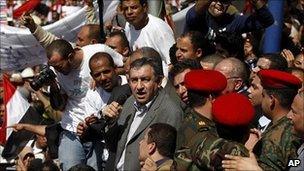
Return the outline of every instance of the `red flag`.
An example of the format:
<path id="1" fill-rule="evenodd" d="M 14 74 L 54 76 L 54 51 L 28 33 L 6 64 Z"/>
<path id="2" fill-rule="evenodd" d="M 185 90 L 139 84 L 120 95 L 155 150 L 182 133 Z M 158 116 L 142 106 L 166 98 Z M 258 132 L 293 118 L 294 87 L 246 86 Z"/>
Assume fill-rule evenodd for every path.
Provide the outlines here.
<path id="1" fill-rule="evenodd" d="M 29 0 L 27 1 L 20 6 L 20 7 L 13 11 L 13 17 L 14 19 L 18 18 L 25 12 L 31 11 L 32 10 L 39 4 L 41 0 Z"/>
<path id="2" fill-rule="evenodd" d="M 5 144 L 6 140 L 6 135 L 7 117 L 7 105 L 9 101 L 13 95 L 16 89 L 16 87 L 9 81 L 9 77 L 7 75 L 3 75 L 3 81 L 4 95 L 3 99 L 5 107 L 5 112 L 3 118 L 3 123 L 1 127 L 0 128 L 0 144 Z"/>

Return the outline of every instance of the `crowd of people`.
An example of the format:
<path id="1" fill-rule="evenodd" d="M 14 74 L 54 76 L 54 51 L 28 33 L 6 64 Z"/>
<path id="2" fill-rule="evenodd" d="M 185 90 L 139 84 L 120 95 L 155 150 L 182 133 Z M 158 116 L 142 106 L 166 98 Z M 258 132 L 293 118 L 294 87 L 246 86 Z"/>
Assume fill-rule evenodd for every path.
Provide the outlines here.
<path id="1" fill-rule="evenodd" d="M 201 0 L 180 2 L 176 0 L 156 1 L 164 5 L 157 15 L 149 14 L 152 2 L 147 0 L 120 0 L 116 13 L 112 21 L 104 21 L 104 32 L 96 21 L 93 1 L 87 0 L 85 3 L 87 24 L 83 25 L 78 33 L 76 42 L 68 42 L 44 30 L 29 13 L 24 13 L 17 22 L 28 28 L 32 34 L 45 49 L 48 65 L 40 65 L 23 69 L 19 71 L 3 73 L 17 88 L 30 104 L 31 113 L 37 113 L 40 117 L 36 123 L 23 120 L 12 125 L 7 125 L 7 129 L 13 129 L 18 138 L 14 138 L 15 150 L 5 150 L 10 143 L 2 144 L 4 148 L 2 155 L 9 163 L 12 158 L 15 170 L 64 170 L 140 170 L 144 171 L 163 170 L 304 170 L 304 50 L 303 46 L 304 20 L 304 0 L 286 1 L 284 7 L 284 16 L 280 47 L 277 52 L 265 53 L 261 50 L 265 30 L 275 23 L 274 15 L 268 9 L 266 0 L 246 0 L 246 10 L 242 11 L 235 6 L 233 0 Z M 184 34 L 176 35 L 171 15 L 189 6 L 185 19 Z M 1 126 L 5 108 L 3 97 L 3 87 L 1 82 Z M 25 132 L 31 135 L 22 137 Z"/>

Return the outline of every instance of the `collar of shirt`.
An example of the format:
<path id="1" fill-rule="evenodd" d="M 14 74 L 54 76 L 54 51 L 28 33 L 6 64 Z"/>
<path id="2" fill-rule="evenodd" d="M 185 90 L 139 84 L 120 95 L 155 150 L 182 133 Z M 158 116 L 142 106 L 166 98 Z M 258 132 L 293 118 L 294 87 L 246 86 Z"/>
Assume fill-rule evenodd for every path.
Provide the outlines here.
<path id="1" fill-rule="evenodd" d="M 167 157 L 164 158 L 159 160 L 155 162 L 157 166 L 158 167 L 164 163 L 165 162 L 171 159 Z"/>
<path id="2" fill-rule="evenodd" d="M 150 101 L 144 105 L 141 105 L 135 101 L 133 104 L 134 108 L 136 109 L 136 113 L 137 115 L 141 115 L 145 113 L 151 105 L 153 100 Z"/>

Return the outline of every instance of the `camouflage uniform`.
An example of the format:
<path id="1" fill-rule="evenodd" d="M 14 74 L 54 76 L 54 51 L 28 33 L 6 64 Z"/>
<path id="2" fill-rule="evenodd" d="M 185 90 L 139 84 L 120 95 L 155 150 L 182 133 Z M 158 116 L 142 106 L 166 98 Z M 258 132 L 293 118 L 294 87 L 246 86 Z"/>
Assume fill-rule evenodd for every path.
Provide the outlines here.
<path id="1" fill-rule="evenodd" d="M 214 122 L 200 115 L 194 111 L 192 111 L 192 114 L 187 117 L 185 121 L 181 127 L 183 132 L 181 137 L 184 145 L 177 151 L 175 155 L 175 159 L 177 163 L 177 169 L 180 170 L 215 170 L 222 169 L 221 162 L 224 158 L 225 154 L 239 155 L 244 156 L 249 156 L 249 152 L 243 145 L 236 142 L 232 142 L 218 137 L 218 136 Z"/>
<path id="2" fill-rule="evenodd" d="M 292 129 L 292 125 L 289 119 L 285 116 L 274 123 L 271 123 L 262 135 L 262 138 L 256 146 L 254 150 L 255 154 L 257 153 L 259 166 L 264 170 L 287 170 L 288 160 L 297 158 L 297 149 L 300 145 L 300 139 L 293 135 Z"/>
<path id="3" fill-rule="evenodd" d="M 178 149 L 183 146 L 188 146 L 189 142 L 193 142 L 192 138 L 196 138 L 195 135 L 199 133 L 206 132 L 206 131 L 216 135 L 218 135 L 216 129 L 215 123 L 207 118 L 196 112 L 195 111 L 188 108 L 185 112 L 186 114 L 179 131 L 177 142 L 178 146 L 177 144 Z"/>

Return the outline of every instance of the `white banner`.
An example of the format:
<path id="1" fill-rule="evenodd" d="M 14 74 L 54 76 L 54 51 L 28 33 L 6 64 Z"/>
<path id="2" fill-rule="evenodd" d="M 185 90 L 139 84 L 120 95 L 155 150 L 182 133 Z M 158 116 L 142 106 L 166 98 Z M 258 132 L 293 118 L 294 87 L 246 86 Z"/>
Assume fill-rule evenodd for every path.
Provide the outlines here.
<path id="1" fill-rule="evenodd" d="M 30 67 L 47 62 L 45 51 L 44 49 L 30 32 L 27 28 L 19 28 L 1 24 L 0 29 L 0 69 L 8 71 L 15 70 L 19 70 L 28 67 Z M 85 10 L 83 7 L 82 9 L 71 15 L 52 24 L 42 27 L 46 30 L 50 32 L 59 37 L 71 42 L 75 42 L 77 34 L 82 26 L 85 24 Z M 189 7 L 172 16 L 175 23 L 176 29 L 176 35 L 179 36 L 182 32 L 184 28 L 185 21 L 185 16 L 190 7 Z M 105 0 L 104 3 L 104 21 L 107 21 L 111 19 L 115 13 L 119 0 L 115 0 L 111 1 Z M 98 11 L 96 11 L 96 15 L 98 19 Z M 95 7 L 97 6 L 95 3 Z"/>
<path id="2" fill-rule="evenodd" d="M 46 56 L 44 48 L 43 48 L 27 28 L 22 28 L 12 27 L 7 25 L 1 24 L 0 27 L 0 69 L 8 71 L 15 70 L 19 70 L 29 66 L 32 66 L 46 62 Z M 42 27 L 46 30 L 50 32 L 59 37 L 71 42 L 75 42 L 77 34 L 82 26 L 85 24 L 85 8 L 82 9 L 52 24 Z M 104 1 L 104 21 L 110 20 L 115 12 L 117 4 L 119 3 L 119 0 L 115 0 L 113 1 Z M 96 9 L 97 17 L 98 19 L 98 9 Z"/>

